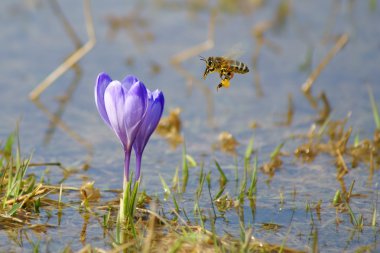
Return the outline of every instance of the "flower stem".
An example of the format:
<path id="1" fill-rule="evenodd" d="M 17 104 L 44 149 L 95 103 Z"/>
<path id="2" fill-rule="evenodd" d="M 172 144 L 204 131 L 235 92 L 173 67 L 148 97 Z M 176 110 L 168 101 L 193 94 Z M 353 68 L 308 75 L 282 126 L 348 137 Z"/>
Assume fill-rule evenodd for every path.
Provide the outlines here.
<path id="1" fill-rule="evenodd" d="M 124 153 L 125 151 L 124 167 L 124 180 L 128 182 L 129 180 L 129 172 L 130 160 L 131 150 L 125 150 Z M 124 186 L 126 185 L 125 183 Z"/>
<path id="2" fill-rule="evenodd" d="M 140 180 L 141 164 L 142 159 L 142 155 L 140 154 L 136 154 L 136 169 L 135 180 L 138 181 Z"/>
<path id="3" fill-rule="evenodd" d="M 134 182 L 133 180 L 129 181 L 124 180 L 124 189 L 122 198 L 120 201 L 120 205 L 118 218 L 117 223 L 116 235 L 118 239 L 118 244 L 122 244 L 132 237 L 136 238 L 137 235 L 134 222 L 134 217 L 136 206 L 137 199 L 137 195 L 139 187 L 140 182 L 138 181 Z"/>

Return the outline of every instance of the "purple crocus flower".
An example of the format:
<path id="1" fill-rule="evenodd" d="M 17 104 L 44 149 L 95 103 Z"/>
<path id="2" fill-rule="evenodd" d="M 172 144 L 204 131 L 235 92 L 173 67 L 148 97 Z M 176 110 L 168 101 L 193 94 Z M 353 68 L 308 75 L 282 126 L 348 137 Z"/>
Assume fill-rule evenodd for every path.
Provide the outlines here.
<path id="1" fill-rule="evenodd" d="M 115 133 L 118 137 L 124 149 L 125 156 L 124 167 L 125 178 L 129 182 L 129 172 L 130 156 L 133 145 L 136 155 L 136 179 L 139 179 L 142 153 L 149 138 L 157 126 L 162 114 L 164 102 L 163 94 L 158 90 L 152 93 L 134 76 L 128 76 L 124 78 L 122 82 L 115 80 L 114 81 L 105 73 L 100 73 L 97 79 L 95 89 L 95 100 L 98 111 L 105 122 Z"/>
<path id="2" fill-rule="evenodd" d="M 164 97 L 162 92 L 158 90 L 151 92 L 148 89 L 148 100 L 147 111 L 136 137 L 136 139 L 133 145 L 134 150 L 136 155 L 136 180 L 140 179 L 140 172 L 141 166 L 142 154 L 147 143 L 150 137 L 156 128 L 161 118 L 164 107 Z"/>

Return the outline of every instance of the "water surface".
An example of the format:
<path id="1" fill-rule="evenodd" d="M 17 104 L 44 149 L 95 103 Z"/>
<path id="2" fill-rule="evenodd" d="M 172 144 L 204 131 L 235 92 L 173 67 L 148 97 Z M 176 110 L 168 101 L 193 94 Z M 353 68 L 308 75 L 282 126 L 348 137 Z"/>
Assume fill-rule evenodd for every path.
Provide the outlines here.
<path id="1" fill-rule="evenodd" d="M 180 107 L 187 152 L 198 161 L 203 161 L 205 171 L 213 171 L 213 195 L 218 191 L 214 159 L 218 160 L 228 177 L 233 181 L 236 160 L 240 179 L 243 173 L 243 157 L 246 146 L 253 135 L 259 165 L 266 162 L 274 148 L 291 135 L 307 133 L 317 114 L 300 90 L 302 84 L 335 43 L 334 38 L 344 33 L 349 34 L 349 42 L 330 62 L 314 84 L 313 94 L 326 93 L 332 108 L 332 119 L 341 119 L 351 112 L 348 123 L 361 138 L 371 138 L 375 128 L 368 93 L 370 86 L 376 99 L 380 101 L 379 77 L 380 49 L 379 6 L 371 9 L 370 1 L 321 1 L 315 2 L 291 1 L 289 16 L 277 26 L 265 32 L 265 39 L 271 43 L 262 46 L 256 67 L 264 95 L 260 97 L 255 87 L 252 57 L 258 45 L 252 31 L 259 23 L 274 20 L 280 1 L 267 1 L 262 6 L 252 7 L 249 1 L 237 1 L 228 5 L 225 1 L 213 1 L 198 9 L 191 5 L 192 1 L 147 1 L 141 2 L 102 1 L 91 2 L 97 40 L 95 47 L 79 62 L 80 76 L 71 70 L 66 73 L 42 94 L 40 101 L 45 110 L 28 100 L 28 93 L 76 48 L 48 1 L 6 1 L 0 2 L 0 63 L 1 69 L 0 98 L 0 136 L 2 140 L 19 124 L 22 149 L 25 155 L 33 152 L 33 162 L 58 161 L 68 167 L 80 168 L 86 162 L 90 163 L 89 169 L 71 176 L 64 184 L 79 187 L 84 181 L 93 180 L 99 189 L 121 189 L 122 151 L 116 138 L 100 119 L 94 104 L 93 89 L 97 74 L 103 70 L 116 79 L 121 79 L 128 74 L 135 74 L 151 89 L 162 89 L 166 100 L 164 116 L 173 108 Z M 350 251 L 362 245 L 377 244 L 378 227 L 373 230 L 369 225 L 380 173 L 376 170 L 371 185 L 368 181 L 368 164 L 361 164 L 344 177 L 347 185 L 356 180 L 354 191 L 369 197 L 353 199 L 351 204 L 356 213 L 361 212 L 366 220 L 363 232 L 354 232 L 347 213 L 338 214 L 343 221 L 338 227 L 335 222 L 336 213 L 330 202 L 335 191 L 340 188 L 333 159 L 328 155 L 320 155 L 313 163 L 305 164 L 296 160 L 292 155 L 284 158 L 284 164 L 268 185 L 266 175 L 259 171 L 256 210 L 254 217 L 247 202 L 244 207 L 245 223 L 253 225 L 255 237 L 278 244 L 287 236 L 287 246 L 305 250 L 311 248 L 310 232 L 318 227 L 320 248 L 333 252 Z M 196 54 L 181 64 L 193 79 L 192 83 L 169 62 L 171 57 L 206 40 L 213 7 L 216 9 L 215 45 L 211 50 L 201 53 L 204 57 L 225 55 L 232 48 L 242 48 L 239 59 L 247 64 L 252 71 L 245 75 L 236 75 L 230 88 L 217 92 L 215 88 L 219 81 L 217 74 L 210 74 L 206 81 L 200 80 L 205 66 Z M 154 134 L 146 149 L 143 164 L 143 186 L 149 194 L 164 197 L 158 174 L 170 183 L 176 169 L 181 163 L 181 147 L 172 150 L 162 137 Z M 83 216 L 74 209 L 66 208 L 63 213 L 60 225 L 44 234 L 34 234 L 30 236 L 53 252 L 68 244 L 76 251 L 83 246 L 79 238 L 84 221 Z M 83 42 L 87 41 L 82 4 L 76 0 L 59 2 L 63 12 Z M 237 150 L 237 159 L 212 148 L 221 131 L 230 131 L 240 144 Z M 103 231 L 95 219 L 89 219 L 86 241 L 94 246 L 110 248 L 109 238 L 103 238 Z M 239 236 L 238 217 L 233 209 L 226 213 L 228 222 L 217 219 L 218 234 L 230 233 Z M 180 203 L 191 211 L 200 168 L 190 169 L 189 188 Z M 51 127 L 46 108 L 51 114 L 59 110 L 62 97 L 72 85 L 75 90 L 59 116 L 65 125 Z M 275 123 L 283 120 L 287 105 L 288 94 L 292 94 L 295 111 L 293 123 L 288 127 L 280 127 Z M 305 203 L 316 203 L 322 199 L 322 217 L 310 224 L 310 213 L 305 212 Z M 20 251 L 23 246 L 8 242 L 7 232 L 0 232 L 2 250 Z M 49 180 L 54 184 L 61 180 L 62 172 L 56 168 L 50 168 Z M 283 226 L 276 232 L 261 230 L 262 223 L 275 223 Z M 49 218 L 43 212 L 38 222 L 58 225 L 57 217 Z M 283 149 L 291 154 L 301 141 L 287 141 Z M 312 54 L 309 70 L 299 71 L 310 50 Z M 200 202 L 207 211 L 211 207 L 206 192 Z M 235 195 L 235 183 L 230 183 L 227 190 L 230 196 Z M 257 121 L 261 128 L 254 130 L 249 127 L 252 121 Z M 92 145 L 91 161 L 87 160 L 89 152 L 85 145 Z M 42 173 L 46 168 L 32 168 L 33 173 Z M 65 202 L 78 198 L 68 193 Z M 160 66 L 159 74 L 153 71 L 152 65 Z M 112 31 L 111 21 L 121 24 Z M 170 201 L 164 204 L 168 210 L 174 206 Z M 285 203 L 280 203 L 280 192 L 284 195 Z M 103 198 L 110 199 L 116 196 L 104 194 Z M 205 96 L 204 89 L 209 89 L 210 97 Z M 294 189 L 298 192 L 294 200 L 292 196 Z M 207 113 L 211 102 L 212 114 Z M 81 137 L 79 142 L 72 132 Z M 24 247 L 32 247 L 26 241 Z"/>

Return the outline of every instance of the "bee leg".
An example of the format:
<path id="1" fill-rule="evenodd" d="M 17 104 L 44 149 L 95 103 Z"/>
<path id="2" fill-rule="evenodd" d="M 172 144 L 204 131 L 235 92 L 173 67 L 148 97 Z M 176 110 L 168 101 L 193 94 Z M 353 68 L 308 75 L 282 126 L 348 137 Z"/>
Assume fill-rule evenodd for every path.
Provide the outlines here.
<path id="1" fill-rule="evenodd" d="M 218 84 L 216 88 L 217 90 L 217 91 L 221 88 L 223 87 L 222 82 L 225 78 L 224 75 L 224 70 L 222 69 L 219 74 L 221 81 L 222 79 L 221 83 Z"/>
<path id="2" fill-rule="evenodd" d="M 229 78 L 227 77 L 228 75 L 228 71 L 224 70 L 226 69 L 221 69 L 220 74 L 220 79 L 223 80 Z"/>
<path id="3" fill-rule="evenodd" d="M 230 86 L 230 82 L 229 82 L 233 77 L 234 73 L 226 69 L 222 69 L 220 72 L 220 74 L 221 82 L 219 83 L 217 87 L 217 92 L 218 90 L 218 89 L 223 87 L 228 88 Z"/>
<path id="4" fill-rule="evenodd" d="M 231 80 L 233 78 L 234 74 L 234 73 L 230 71 L 226 71 L 223 73 L 224 77 L 224 78 L 221 79 L 225 80 Z"/>
<path id="5" fill-rule="evenodd" d="M 210 69 L 206 68 L 203 75 L 203 79 L 207 79 L 206 78 L 209 72 L 209 70 Z"/>
<path id="6" fill-rule="evenodd" d="M 223 69 L 220 73 L 220 78 L 223 80 L 231 80 L 233 78 L 234 74 L 232 71 L 230 71 Z"/>

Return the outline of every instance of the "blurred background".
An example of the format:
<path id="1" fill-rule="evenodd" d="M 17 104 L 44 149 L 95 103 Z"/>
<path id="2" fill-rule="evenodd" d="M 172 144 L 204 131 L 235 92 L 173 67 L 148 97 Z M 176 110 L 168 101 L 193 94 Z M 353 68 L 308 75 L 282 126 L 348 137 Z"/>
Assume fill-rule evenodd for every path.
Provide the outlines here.
<path id="1" fill-rule="evenodd" d="M 306 134 L 312 125 L 328 118 L 340 120 L 349 115 L 347 124 L 362 138 L 371 138 L 376 128 L 369 99 L 369 89 L 380 104 L 380 9 L 378 0 L 316 1 L 264 0 L 198 0 L 92 1 L 90 10 L 82 1 L 74 0 L 1 0 L 0 7 L 0 138 L 2 140 L 19 125 L 21 147 L 24 154 L 33 153 L 34 162 L 60 162 L 65 166 L 79 169 L 65 183 L 79 187 L 85 180 L 94 180 L 97 187 L 104 189 L 121 187 L 122 150 L 116 138 L 99 117 L 94 101 L 94 86 L 98 72 L 107 72 L 113 79 L 120 80 L 130 74 L 137 76 L 151 90 L 160 89 L 165 93 L 165 118 L 176 108 L 180 108 L 181 138 L 186 141 L 187 152 L 216 174 L 214 159 L 218 160 L 229 176 L 233 177 L 235 163 L 241 163 L 250 138 L 254 135 L 254 147 L 260 165 L 268 160 L 275 147 L 293 135 Z M 302 207 L 306 200 L 317 201 L 323 198 L 326 208 L 339 184 L 331 173 L 336 173 L 330 156 L 322 155 L 315 163 L 306 165 L 287 157 L 278 175 L 270 179 L 269 187 L 265 173 L 259 174 L 259 196 L 256 219 L 249 218 L 252 224 L 272 221 L 288 224 L 290 213 L 278 211 L 279 190 L 289 197 L 296 184 L 300 197 L 297 203 Z M 155 134 L 146 149 L 143 164 L 143 186 L 148 193 L 163 192 L 158 175 L 170 181 L 181 162 L 182 143 L 175 145 L 162 136 Z M 217 73 L 209 74 L 206 80 L 201 79 L 206 65 L 199 57 L 230 56 L 246 64 L 251 71 L 243 75 L 235 74 L 230 88 L 217 91 L 216 86 L 221 81 Z M 53 71 L 86 43 L 90 45 L 77 63 L 62 74 L 34 100 L 29 99 L 30 93 Z M 347 183 L 356 178 L 357 191 L 368 193 L 377 188 L 367 183 L 366 164 L 347 175 Z M 332 243 L 328 232 L 320 234 L 321 244 L 335 249 L 346 247 L 347 231 L 343 228 Z M 291 232 L 289 244 L 301 249 L 308 243 L 306 238 L 295 236 L 300 231 L 306 232 L 310 228 L 301 228 L 306 222 L 301 211 L 295 215 L 299 220 L 300 227 Z M 218 150 L 223 130 L 229 132 L 238 143 L 234 156 Z M 312 100 L 300 88 L 330 53 L 330 58 L 315 78 L 311 92 Z M 321 230 L 335 229 L 335 224 L 328 221 L 334 218 L 335 208 L 327 212 Z M 61 170 L 52 168 L 48 177 L 53 184 L 61 179 Z M 287 228 L 264 238 L 281 243 Z M 291 154 L 301 141 L 286 141 L 285 151 Z M 238 222 L 231 217 L 232 225 L 220 225 L 231 233 L 237 233 Z M 194 168 L 188 185 L 196 185 L 198 168 Z M 86 19 L 85 11 L 91 14 L 96 41 L 91 36 L 91 19 Z M 375 241 L 373 234 L 353 246 Z M 320 115 L 328 103 L 328 115 Z M 188 200 L 193 198 L 193 191 L 189 190 Z M 35 168 L 36 174 L 46 168 Z M 373 182 L 380 179 L 377 171 Z M 369 204 L 363 200 L 358 206 Z M 289 111 L 293 111 L 291 118 L 287 117 Z"/>

